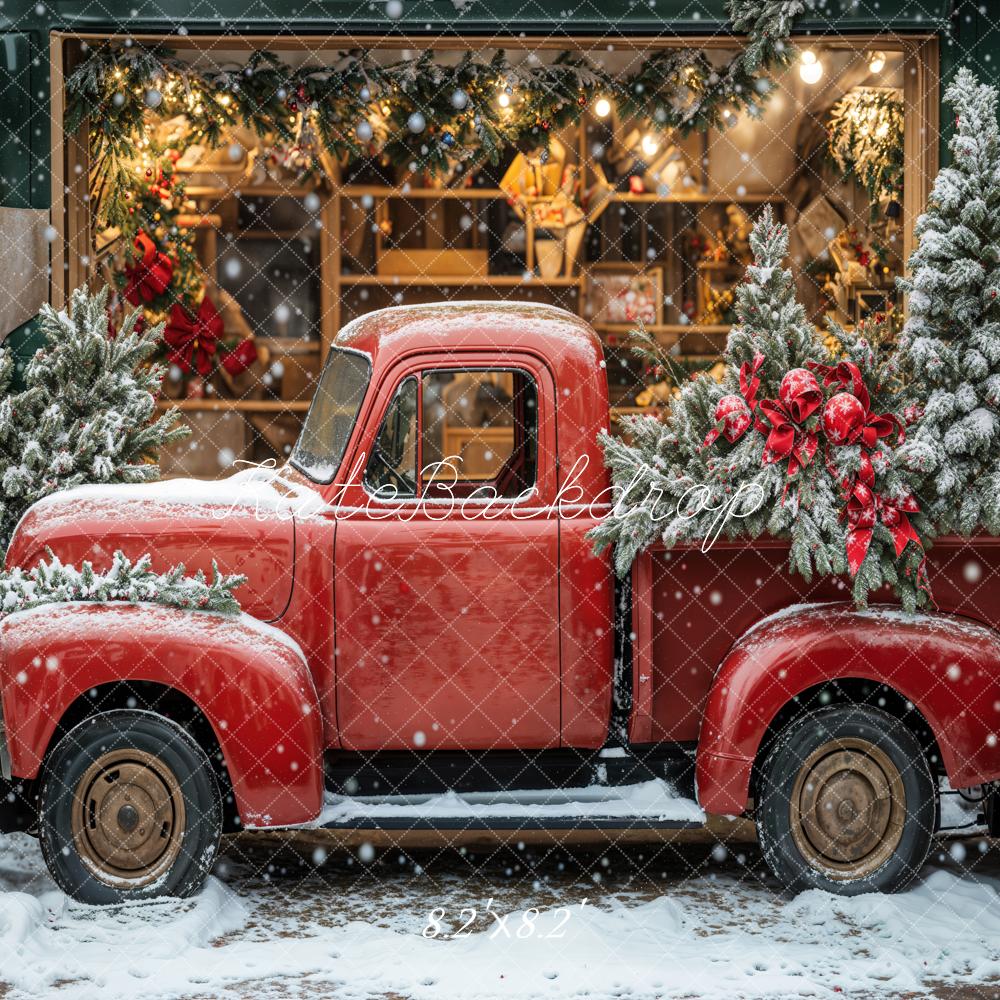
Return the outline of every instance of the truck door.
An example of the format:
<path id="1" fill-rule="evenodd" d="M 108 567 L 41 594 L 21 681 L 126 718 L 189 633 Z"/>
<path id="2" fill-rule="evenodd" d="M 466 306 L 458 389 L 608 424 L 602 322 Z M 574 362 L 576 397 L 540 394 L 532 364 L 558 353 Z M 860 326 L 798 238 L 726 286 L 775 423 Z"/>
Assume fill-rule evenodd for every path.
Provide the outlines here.
<path id="1" fill-rule="evenodd" d="M 495 357 L 450 355 L 401 366 L 386 381 L 360 445 L 367 458 L 361 475 L 364 504 L 339 513 L 335 542 L 337 712 L 342 746 L 354 750 L 547 748 L 560 745 L 560 680 L 558 594 L 558 521 L 552 514 L 555 485 L 555 419 L 552 381 L 548 370 L 534 357 L 513 355 L 501 365 Z"/>

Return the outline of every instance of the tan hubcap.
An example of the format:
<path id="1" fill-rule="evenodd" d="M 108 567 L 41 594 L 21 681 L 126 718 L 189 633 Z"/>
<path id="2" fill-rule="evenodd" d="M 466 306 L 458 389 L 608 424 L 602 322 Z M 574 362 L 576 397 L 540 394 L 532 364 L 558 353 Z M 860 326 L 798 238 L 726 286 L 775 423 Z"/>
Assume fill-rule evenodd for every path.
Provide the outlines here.
<path id="1" fill-rule="evenodd" d="M 883 751 L 868 741 L 856 738 L 834 739 L 813 751 L 800 768 L 794 785 L 790 805 L 792 835 L 797 848 L 811 867 L 836 880 L 850 880 L 864 877 L 879 869 L 893 854 L 901 840 L 905 819 L 906 803 L 902 779 L 897 768 Z"/>
<path id="2" fill-rule="evenodd" d="M 108 752 L 90 766 L 77 787 L 73 808 L 72 831 L 78 853 L 95 877 L 111 886 L 139 887 L 150 884 L 171 868 L 180 851 L 185 825 L 184 801 L 178 781 L 172 771 L 151 754 L 131 749 Z"/>

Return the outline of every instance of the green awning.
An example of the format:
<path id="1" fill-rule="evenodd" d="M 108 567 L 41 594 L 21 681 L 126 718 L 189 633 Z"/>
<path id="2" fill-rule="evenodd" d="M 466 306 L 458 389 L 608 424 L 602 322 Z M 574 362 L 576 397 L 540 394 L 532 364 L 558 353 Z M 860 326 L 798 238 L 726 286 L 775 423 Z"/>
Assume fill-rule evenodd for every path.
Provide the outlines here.
<path id="1" fill-rule="evenodd" d="M 164 5 L 161 0 L 110 0 L 98 5 L 89 0 L 50 0 L 41 19 L 33 12 L 27 0 L 10 0 L 7 8 L 24 6 L 28 21 L 43 20 L 48 26 L 87 29 L 128 27 L 138 33 L 144 29 L 173 30 L 181 23 L 190 32 L 244 31 L 248 30 L 309 31 L 397 32 L 409 34 L 518 33 L 522 31 L 557 38 L 579 34 L 668 35 L 703 34 L 724 31 L 728 23 L 724 0 L 402 0 L 402 15 L 394 21 L 387 14 L 385 0 L 290 0 L 278 5 L 269 0 L 178 0 Z M 886 31 L 937 32 L 946 25 L 953 0 L 826 0 L 821 9 L 807 11 L 798 22 L 797 31 L 831 34 Z"/>

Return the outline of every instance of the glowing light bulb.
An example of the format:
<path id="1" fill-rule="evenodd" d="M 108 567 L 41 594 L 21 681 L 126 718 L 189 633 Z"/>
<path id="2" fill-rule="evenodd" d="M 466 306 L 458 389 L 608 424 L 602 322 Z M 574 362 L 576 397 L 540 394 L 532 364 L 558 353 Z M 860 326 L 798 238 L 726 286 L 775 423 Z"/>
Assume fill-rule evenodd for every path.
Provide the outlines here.
<path id="1" fill-rule="evenodd" d="M 605 118 L 611 113 L 611 104 L 607 99 L 602 97 L 596 103 L 594 107 L 595 114 L 600 118 Z"/>
<path id="2" fill-rule="evenodd" d="M 501 91 L 498 98 L 498 102 L 500 107 L 505 109 L 510 107 L 511 101 L 510 95 L 505 92 L 507 91 Z"/>
<path id="3" fill-rule="evenodd" d="M 823 65 L 812 50 L 808 49 L 802 52 L 800 59 L 799 73 L 802 80 L 809 85 L 814 85 L 819 81 L 823 74 Z"/>
<path id="4" fill-rule="evenodd" d="M 869 65 L 869 69 L 871 73 L 876 74 L 880 73 L 886 65 L 886 56 L 884 52 L 880 51 L 877 51 L 871 54 Z"/>
<path id="5" fill-rule="evenodd" d="M 654 156 L 659 147 L 659 140 L 651 133 L 647 133 L 643 138 L 641 142 L 641 146 L 643 153 L 647 156 Z"/>

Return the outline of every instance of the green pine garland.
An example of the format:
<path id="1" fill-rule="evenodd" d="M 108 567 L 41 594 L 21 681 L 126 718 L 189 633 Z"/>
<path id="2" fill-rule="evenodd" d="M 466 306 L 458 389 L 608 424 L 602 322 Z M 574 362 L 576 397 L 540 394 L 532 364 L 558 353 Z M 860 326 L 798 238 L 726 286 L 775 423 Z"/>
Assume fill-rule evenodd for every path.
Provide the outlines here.
<path id="1" fill-rule="evenodd" d="M 348 159 L 379 155 L 431 174 L 446 172 L 458 161 L 470 166 L 485 161 L 496 163 L 506 147 L 547 148 L 551 132 L 578 119 L 595 93 L 614 98 L 623 114 L 646 116 L 655 128 L 687 132 L 726 125 L 726 111 L 758 115 L 772 87 L 766 74 L 788 63 L 792 51 L 784 42 L 802 6 L 801 0 L 730 0 L 735 28 L 748 33 L 747 46 L 724 66 L 714 66 L 705 52 L 696 49 L 656 50 L 633 71 L 618 78 L 580 56 L 565 52 L 548 65 L 512 64 L 501 50 L 488 62 L 477 62 L 469 52 L 455 65 L 442 65 L 429 50 L 419 58 L 381 66 L 369 52 L 344 53 L 335 66 L 292 68 L 268 52 L 255 52 L 245 65 L 222 69 L 195 68 L 166 49 L 105 44 L 95 49 L 67 80 L 66 130 L 71 133 L 89 121 L 93 199 L 100 222 L 116 227 L 128 219 L 129 168 L 151 112 L 167 120 L 181 114 L 189 123 L 191 140 L 218 148 L 228 129 L 243 124 L 259 136 Z M 502 93 L 511 99 L 505 108 L 498 99 Z"/>
<path id="2" fill-rule="evenodd" d="M 902 191 L 904 168 L 903 133 L 904 127 L 904 112 L 902 100 L 895 91 L 860 87 L 852 90 L 837 102 L 831 110 L 827 126 L 828 132 L 827 150 L 831 160 L 845 180 L 854 179 L 866 190 L 874 210 L 882 197 L 899 197 Z"/>
<path id="3" fill-rule="evenodd" d="M 107 571 L 97 573 L 89 561 L 84 561 L 81 568 L 65 565 L 50 551 L 50 561 L 41 560 L 30 572 L 17 567 L 0 573 L 0 617 L 46 604 L 66 602 L 112 602 L 153 603 L 180 609 L 205 611 L 226 615 L 239 615 L 240 607 L 232 591 L 247 581 L 243 575 L 222 575 L 214 561 L 211 582 L 199 571 L 192 576 L 185 574 L 183 563 L 163 574 L 151 570 L 151 557 L 147 554 L 134 563 L 119 549 L 114 554 L 111 566 Z"/>

